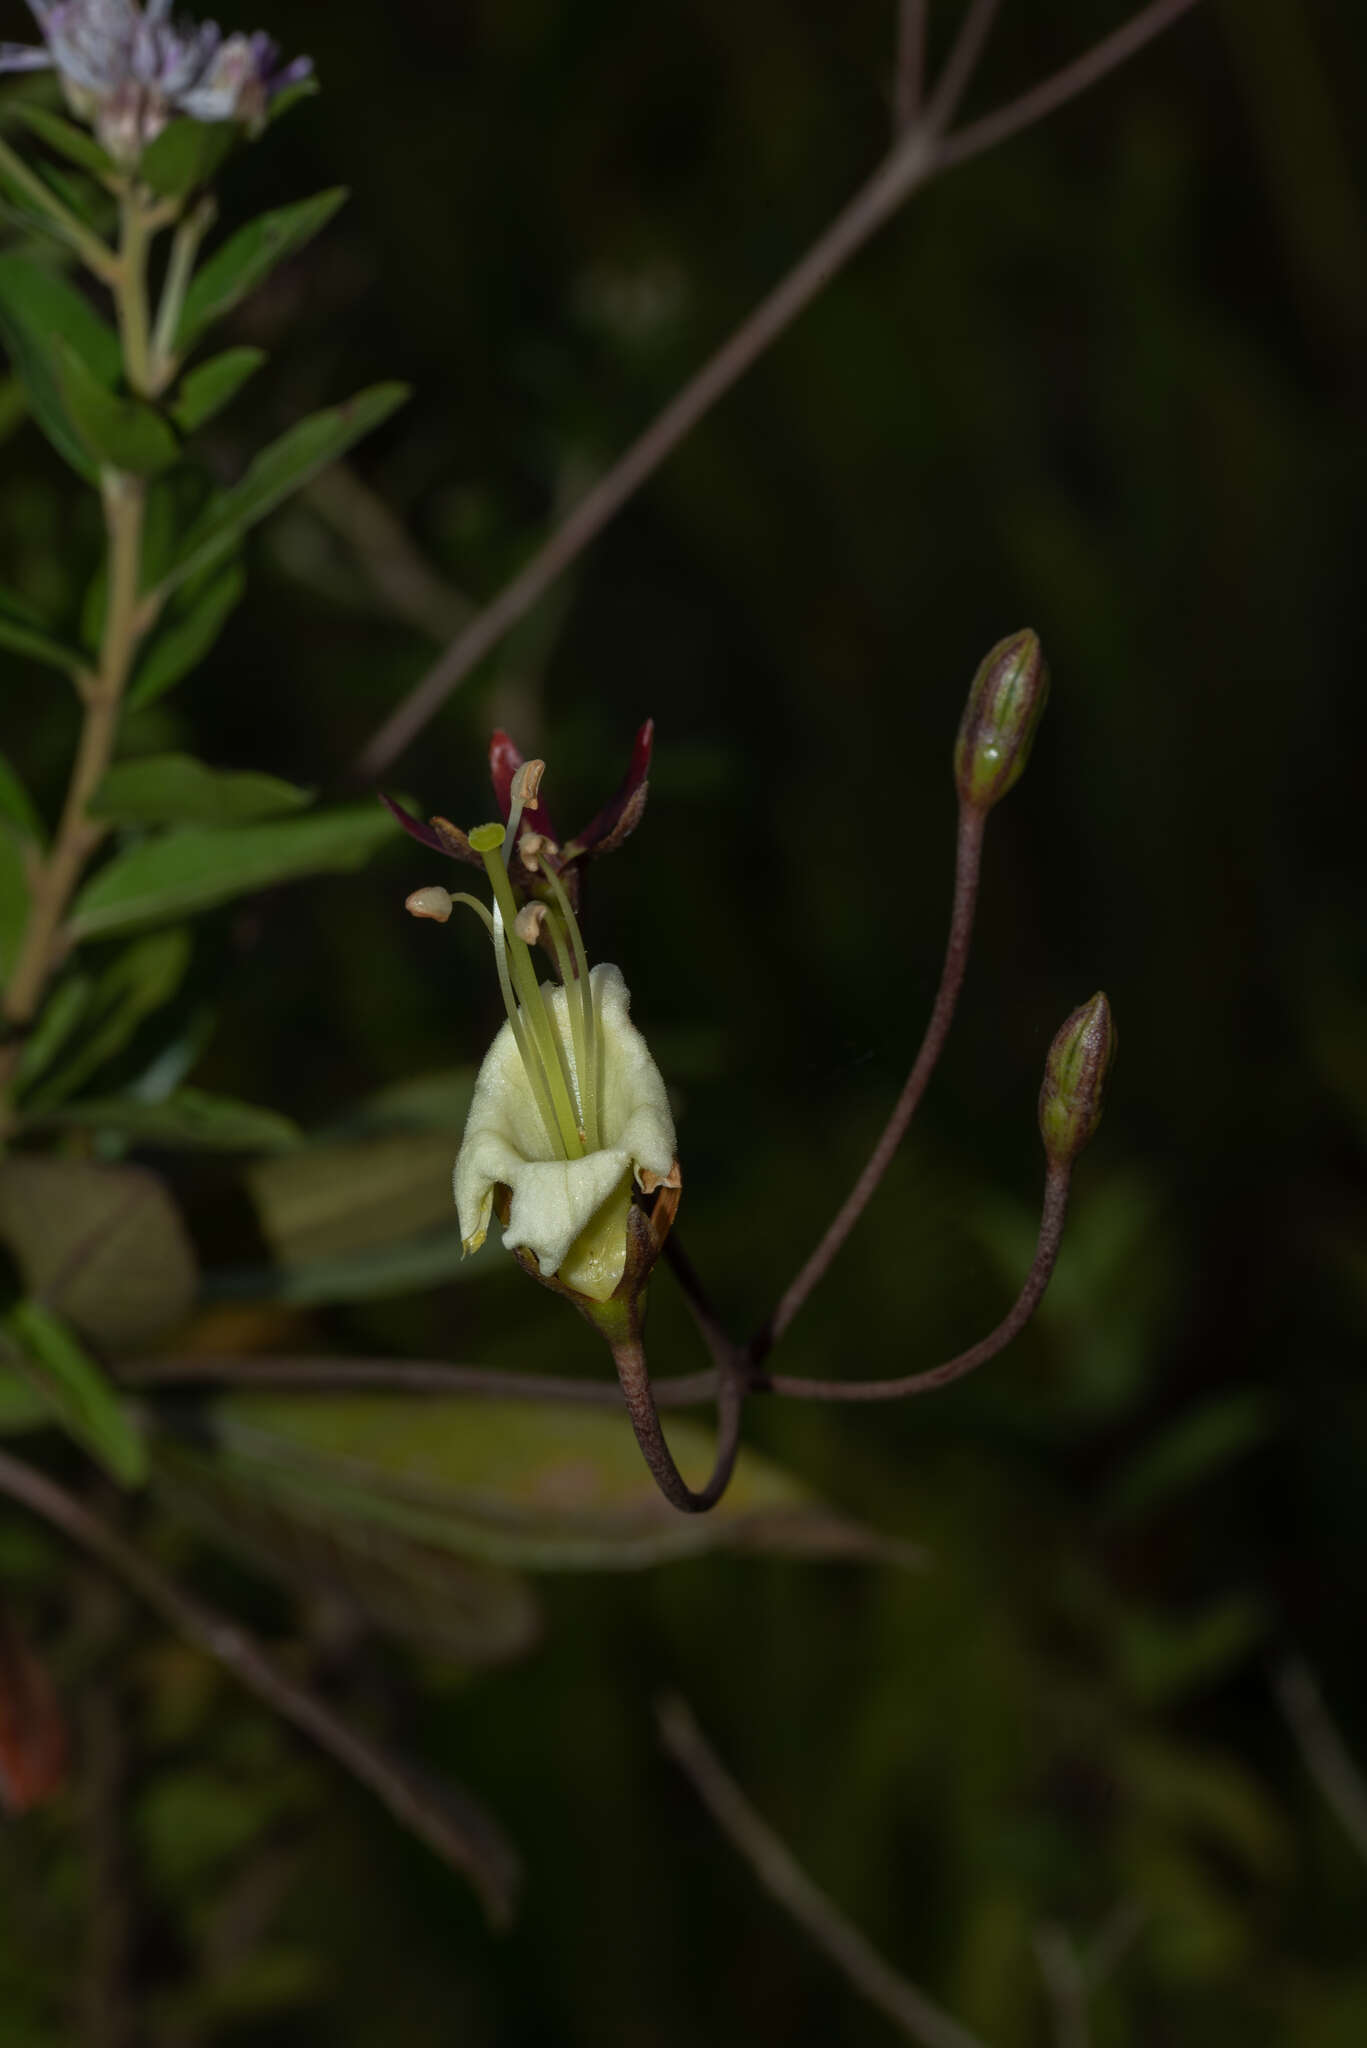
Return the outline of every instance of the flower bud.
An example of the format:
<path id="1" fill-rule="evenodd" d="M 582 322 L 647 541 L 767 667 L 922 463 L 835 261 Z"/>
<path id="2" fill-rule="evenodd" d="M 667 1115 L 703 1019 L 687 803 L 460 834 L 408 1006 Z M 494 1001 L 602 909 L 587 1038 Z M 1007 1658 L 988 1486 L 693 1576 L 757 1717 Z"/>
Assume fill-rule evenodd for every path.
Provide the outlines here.
<path id="1" fill-rule="evenodd" d="M 1117 1038 L 1109 1002 L 1104 993 L 1100 992 L 1070 1015 L 1054 1039 L 1047 1056 L 1039 1103 L 1039 1123 L 1050 1166 L 1070 1165 L 1092 1137 L 1100 1121 L 1105 1081 L 1116 1050 Z"/>
<path id="2" fill-rule="evenodd" d="M 1048 695 L 1049 675 L 1037 635 L 1025 628 L 999 642 L 982 661 L 973 680 L 956 741 L 954 763 L 957 786 L 962 802 L 984 812 L 1008 792 L 1023 773 Z"/>

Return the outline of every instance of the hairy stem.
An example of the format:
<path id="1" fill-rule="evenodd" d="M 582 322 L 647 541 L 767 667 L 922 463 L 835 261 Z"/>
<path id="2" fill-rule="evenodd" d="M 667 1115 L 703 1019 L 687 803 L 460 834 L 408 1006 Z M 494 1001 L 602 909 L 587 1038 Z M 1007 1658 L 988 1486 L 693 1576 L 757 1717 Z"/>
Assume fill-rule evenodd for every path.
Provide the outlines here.
<path id="1" fill-rule="evenodd" d="M 719 1417 L 718 1443 L 713 1472 L 701 1490 L 693 1491 L 682 1477 L 665 1440 L 641 1342 L 633 1337 L 613 1343 L 611 1348 L 623 1394 L 640 1448 L 662 1494 L 682 1513 L 702 1513 L 714 1506 L 729 1484 L 739 1446 L 740 1421 L 746 1383 L 738 1364 L 721 1372 L 718 1389 Z"/>
<path id="2" fill-rule="evenodd" d="M 323 1701 L 290 1678 L 242 1627 L 181 1589 L 117 1531 L 34 1468 L 0 1450 L 0 1492 L 54 1526 L 121 1579 L 188 1641 L 230 1671 L 250 1692 L 308 1736 L 377 1795 L 397 1820 L 471 1881 L 496 1925 L 507 1922 L 518 1875 L 516 1856 L 494 1821 L 473 1800 L 449 1787 L 433 1788 L 335 1714 Z"/>
<path id="3" fill-rule="evenodd" d="M 763 1376 L 753 1383 L 754 1391 L 767 1391 L 783 1396 L 827 1402 L 895 1400 L 934 1391 L 968 1374 L 1004 1349 L 1028 1323 L 1045 1292 L 1060 1250 L 1069 1189 L 1070 1165 L 1051 1165 L 1047 1170 L 1043 1206 L 1034 1259 L 1014 1305 L 991 1333 L 962 1353 L 941 1364 L 918 1373 L 890 1379 L 861 1381 L 823 1381 L 776 1374 Z"/>
<path id="4" fill-rule="evenodd" d="M 132 391 L 147 398 L 156 394 L 151 338 L 147 278 L 147 263 L 153 232 L 151 218 L 135 191 L 124 192 L 120 202 L 120 245 L 117 269 L 111 281 L 123 354 L 123 372 Z"/>
<path id="5" fill-rule="evenodd" d="M 771 1830 L 715 1755 L 685 1701 L 672 1696 L 657 1703 L 657 1717 L 664 1746 L 688 1777 L 721 1832 L 746 1861 L 761 1884 L 845 1977 L 856 1992 L 893 2022 L 905 2036 L 927 2048 L 982 2048 L 981 2042 L 892 1967 L 863 1934 L 808 1877 L 784 1842 Z"/>
<path id="6" fill-rule="evenodd" d="M 937 1062 L 950 1027 L 967 964 L 979 878 L 985 814 L 971 806 L 960 805 L 954 887 L 948 939 L 939 985 L 921 1046 L 897 1102 L 862 1172 L 823 1236 L 747 1349 L 751 1362 L 760 1363 L 780 1339 L 816 1285 L 822 1279 L 877 1188 L 917 1108 Z"/>
<path id="7" fill-rule="evenodd" d="M 101 479 L 108 548 L 108 598 L 98 669 L 78 681 L 86 710 L 56 839 L 33 881 L 28 924 L 3 1001 L 3 1019 L 21 1030 L 33 1020 L 60 952 L 59 928 L 85 865 L 107 829 L 86 815 L 86 806 L 110 763 L 116 738 L 122 697 L 146 619 L 139 595 L 145 490 L 142 480 L 115 470 L 105 470 Z M 13 1044 L 0 1051 L 0 1085 L 10 1082 L 19 1047 Z"/>

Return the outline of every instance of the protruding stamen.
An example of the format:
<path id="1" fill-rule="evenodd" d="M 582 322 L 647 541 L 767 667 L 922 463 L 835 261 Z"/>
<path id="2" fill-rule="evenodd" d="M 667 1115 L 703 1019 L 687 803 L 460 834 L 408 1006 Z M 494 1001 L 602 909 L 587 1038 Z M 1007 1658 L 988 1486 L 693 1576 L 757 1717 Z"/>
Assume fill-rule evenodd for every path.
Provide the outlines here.
<path id="1" fill-rule="evenodd" d="M 575 1037 L 581 1100 L 589 1145 L 596 1149 L 601 1143 L 598 1124 L 598 1034 L 593 992 L 582 934 L 562 883 L 549 862 L 542 862 L 542 873 L 551 890 L 558 914 L 570 939 L 574 961 L 573 986 L 565 980 L 567 1004 L 573 1016 L 577 1001 L 581 1030 Z"/>
<path id="2" fill-rule="evenodd" d="M 412 917 L 445 923 L 449 919 L 453 905 L 453 897 L 444 887 L 434 885 L 417 889 L 410 893 L 405 900 L 405 908 Z"/>
<path id="3" fill-rule="evenodd" d="M 547 1126 L 547 1137 L 565 1159 L 580 1156 L 586 1148 L 578 1114 L 573 1102 L 568 1062 L 560 1034 L 546 1009 L 528 948 L 516 930 L 519 910 L 503 858 L 504 833 L 502 827 L 493 823 L 476 827 L 469 835 L 470 845 L 483 859 L 495 898 L 493 929 L 496 955 L 507 1013 L 517 1036 L 519 1022 L 525 1034 L 517 1043 L 541 1109 L 534 1064 L 538 1064 L 554 1114 Z M 508 976 L 516 986 L 516 1004 Z"/>
<path id="4" fill-rule="evenodd" d="M 518 829 L 524 807 L 538 808 L 538 792 L 545 766 L 544 760 L 532 759 L 521 764 L 514 774 L 511 782 L 509 815 L 502 842 L 504 862 L 509 864 L 516 849 Z"/>

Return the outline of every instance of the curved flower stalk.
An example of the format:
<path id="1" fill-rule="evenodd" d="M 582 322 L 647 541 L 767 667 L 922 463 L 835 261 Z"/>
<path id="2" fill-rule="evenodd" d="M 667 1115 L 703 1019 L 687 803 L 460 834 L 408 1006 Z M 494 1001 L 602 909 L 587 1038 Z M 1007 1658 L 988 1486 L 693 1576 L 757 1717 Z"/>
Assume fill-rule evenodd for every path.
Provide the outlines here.
<path id="1" fill-rule="evenodd" d="M 737 1359 L 721 1378 L 719 1443 L 713 1473 L 701 1490 L 689 1488 L 668 1450 L 654 1399 L 642 1339 L 646 1283 L 674 1219 L 682 1186 L 666 1089 L 645 1040 L 629 1019 L 629 994 L 619 968 L 605 963 L 590 970 L 568 884 L 581 860 L 622 843 L 644 808 L 651 726 L 639 733 L 628 776 L 610 804 L 567 846 L 524 825 L 524 812 L 538 811 L 543 762 L 521 760 L 504 734 L 496 734 L 490 764 L 506 820 L 463 832 L 439 818 L 425 826 L 385 799 L 405 829 L 425 843 L 484 865 L 494 895 L 492 912 L 472 896 L 435 886 L 413 891 L 405 904 L 412 915 L 445 923 L 457 901 L 475 910 L 490 932 L 507 1017 L 481 1066 L 452 1180 L 464 1248 L 473 1252 L 484 1242 L 494 1212 L 503 1224 L 505 1245 L 533 1277 L 571 1302 L 608 1342 L 638 1443 L 662 1492 L 684 1513 L 709 1509 L 724 1492 L 734 1467 L 744 1386 Z M 555 960 L 559 981 L 539 982 L 529 949 L 539 942 Z"/>
<path id="2" fill-rule="evenodd" d="M 45 42 L 40 47 L 0 44 L 0 73 L 54 69 L 73 114 L 93 128 L 103 146 L 121 163 L 132 163 L 177 115 L 208 123 L 238 121 L 250 126 L 261 123 L 275 95 L 311 75 L 311 60 L 302 57 L 282 67 L 278 45 L 265 33 L 224 35 L 215 22 L 173 21 L 170 0 L 38 0 L 28 0 Z"/>

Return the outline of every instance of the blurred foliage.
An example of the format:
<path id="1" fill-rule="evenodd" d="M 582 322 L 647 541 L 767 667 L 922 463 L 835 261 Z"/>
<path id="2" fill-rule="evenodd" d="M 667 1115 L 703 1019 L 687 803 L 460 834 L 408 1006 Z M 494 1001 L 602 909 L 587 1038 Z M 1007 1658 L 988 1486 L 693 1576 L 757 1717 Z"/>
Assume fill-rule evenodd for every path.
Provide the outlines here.
<path id="1" fill-rule="evenodd" d="M 589 944 L 621 964 L 678 1108 L 689 1253 L 738 1323 L 757 1323 L 845 1191 L 902 1080 L 934 983 L 951 870 L 953 729 L 986 646 L 1028 620 L 1049 650 L 1055 689 L 1027 777 L 991 823 L 975 961 L 942 1073 L 877 1202 L 784 1344 L 786 1371 L 906 1371 L 970 1342 L 1010 1301 L 1033 1240 L 1039 1064 L 1057 1022 L 1094 986 L 1109 990 L 1123 1039 L 1103 1127 L 1080 1172 L 1059 1275 L 1032 1330 L 977 1378 L 888 1411 L 750 1404 L 751 1470 L 879 1539 L 856 1559 L 705 1554 L 631 1573 L 517 1571 L 387 1514 L 313 1526 L 296 1498 L 318 1474 L 284 1429 L 310 1395 L 159 1403 L 152 1499 L 121 1510 L 154 1556 L 251 1621 L 334 1702 L 488 1800 L 522 1848 L 529 1882 L 517 1928 L 493 1942 L 464 1888 L 331 1767 L 16 1513 L 0 1516 L 0 1582 L 72 1720 L 68 1790 L 0 1826 L 0 2002 L 7 2048 L 190 2044 L 861 2043 L 884 2032 L 762 1895 L 656 1748 L 649 1703 L 662 1683 L 687 1692 L 750 1795 L 843 1910 L 991 2048 L 1052 2040 L 1034 1937 L 1053 1923 L 1084 1945 L 1124 1906 L 1138 1931 L 1092 2003 L 1096 2048 L 1170 2040 L 1354 2048 L 1367 2030 L 1367 1873 L 1311 1785 L 1267 1685 L 1267 1658 L 1296 1641 L 1360 1758 L 1367 1759 L 1364 1197 L 1367 1037 L 1357 730 L 1367 270 L 1352 107 L 1367 17 L 1321 0 L 1214 0 L 1083 102 L 919 195 L 676 455 L 547 604 L 486 661 L 396 770 L 422 806 L 470 823 L 489 810 L 483 751 L 495 723 L 547 756 L 558 810 L 592 810 L 645 714 L 659 724 L 650 811 L 627 856 L 590 876 Z M 347 764 L 434 651 L 363 516 L 372 498 L 411 541 L 447 620 L 488 594 L 800 250 L 875 161 L 888 132 L 893 8 L 514 0 L 320 9 L 278 0 L 270 30 L 315 55 L 325 89 L 226 174 L 224 228 L 348 184 L 344 211 L 290 216 L 293 253 L 239 304 L 226 267 L 224 345 L 274 353 L 203 431 L 214 469 L 271 495 L 250 454 L 345 391 L 398 375 L 416 392 L 354 455 L 363 517 L 317 484 L 249 537 L 250 598 L 198 505 L 165 506 L 163 556 L 194 569 L 144 657 L 125 749 L 320 789 L 328 808 L 280 823 L 232 807 L 261 789 L 221 783 L 222 816 L 122 850 L 84 900 L 91 934 L 26 1049 L 24 1110 L 61 1155 L 5 1162 L 9 1254 L 74 1344 L 111 1356 L 145 1339 L 63 1285 L 60 1243 L 117 1186 L 142 1220 L 103 1244 L 111 1265 L 153 1253 L 176 1351 L 396 1355 L 601 1374 L 595 1342 L 492 1251 L 460 1267 L 447 1176 L 469 1074 L 499 1016 L 479 934 L 404 919 L 427 856 L 360 823 Z M 88 635 L 94 504 L 5 391 L 1 538 L 6 756 L 53 819 L 77 718 L 51 659 Z M 967 111 L 1007 98 L 1121 18 L 1087 0 L 1008 1 Z M 533 1427 L 562 1451 L 620 1417 L 468 1404 L 491 1473 Z M 676 1290 L 658 1277 L 649 1335 L 657 1375 L 701 1362 Z M 258 848 L 264 896 L 214 897 L 216 833 Z M 339 1405 L 349 1485 L 372 1487 L 383 1433 Z M 19 848 L 31 828 L 0 782 L 0 952 Z M 33 1429 L 54 1390 L 4 1372 L 0 1430 Z M 339 835 L 302 882 L 271 851 L 302 822 Z"/>

